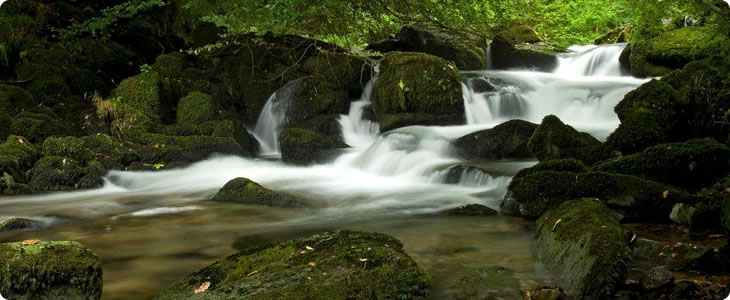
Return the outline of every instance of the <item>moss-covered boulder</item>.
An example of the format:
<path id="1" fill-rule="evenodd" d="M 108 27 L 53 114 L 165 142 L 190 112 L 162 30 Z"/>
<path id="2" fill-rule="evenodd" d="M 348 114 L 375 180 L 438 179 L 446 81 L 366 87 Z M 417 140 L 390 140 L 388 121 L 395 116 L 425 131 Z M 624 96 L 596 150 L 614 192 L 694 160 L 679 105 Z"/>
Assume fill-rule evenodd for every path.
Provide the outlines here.
<path id="1" fill-rule="evenodd" d="M 699 140 L 692 140 L 682 143 L 664 144 L 650 147 L 641 152 L 607 161 L 595 166 L 594 169 L 599 171 L 632 175 L 638 176 L 693 190 L 709 186 L 730 172 L 730 149 L 725 145 L 719 143 L 712 139 L 701 139 Z"/>
<path id="2" fill-rule="evenodd" d="M 191 163 L 207 159 L 213 154 L 234 155 L 244 155 L 242 148 L 233 138 L 225 137 L 197 136 L 169 136 L 158 134 L 140 133 L 132 140 L 137 146 L 134 150 L 139 163 L 147 164 L 151 167 L 156 164 L 179 163 Z"/>
<path id="3" fill-rule="evenodd" d="M 410 26 L 404 26 L 396 35 L 394 39 L 387 39 L 370 44 L 366 49 L 386 53 L 397 51 L 425 53 L 439 57 L 454 63 L 457 68 L 461 70 L 482 70 L 486 68 L 486 63 L 487 59 L 486 54 L 486 39 L 481 36 L 477 36 L 461 33 L 452 33 L 434 28 L 418 28 Z"/>
<path id="4" fill-rule="evenodd" d="M 558 63 L 557 54 L 565 50 L 558 47 L 542 42 L 532 28 L 525 25 L 514 27 L 497 34 L 490 45 L 491 49 L 491 63 L 494 68 L 499 69 L 536 69 L 548 72 L 556 68 Z"/>
<path id="5" fill-rule="evenodd" d="M 12 176 L 15 181 L 23 181 L 25 177 L 25 171 L 30 169 L 40 157 L 41 153 L 26 139 L 24 137 L 16 136 L 9 136 L 4 144 L 0 144 L 0 173 L 6 173 Z"/>
<path id="6" fill-rule="evenodd" d="M 524 159 L 533 158 L 534 156 L 528 147 L 528 142 L 538 126 L 535 124 L 521 120 L 512 120 L 499 125 L 491 129 L 481 131 L 467 135 L 456 140 L 454 144 L 461 156 L 467 159 L 484 159 L 488 160 L 509 159 Z"/>
<path id="7" fill-rule="evenodd" d="M 447 215 L 456 216 L 489 216 L 498 215 L 497 211 L 486 206 L 478 204 L 470 204 L 464 205 L 445 211 Z"/>
<path id="8" fill-rule="evenodd" d="M 204 136 L 228 138 L 233 138 L 241 147 L 244 152 L 242 154 L 246 156 L 254 156 L 258 151 L 258 143 L 255 137 L 248 132 L 243 122 L 235 120 L 215 120 L 205 122 L 198 124 L 181 124 L 170 126 L 163 126 L 157 127 L 155 131 L 161 134 L 172 136 Z"/>
<path id="9" fill-rule="evenodd" d="M 121 82 L 119 86 L 113 90 L 109 99 L 97 103 L 97 112 L 102 119 L 106 119 L 121 132 L 130 129 L 148 130 L 155 124 L 161 122 L 161 116 L 165 113 L 170 114 L 162 106 L 160 96 L 160 89 L 161 83 L 159 74 L 153 71 L 149 71 L 139 75 L 128 78 Z"/>
<path id="10" fill-rule="evenodd" d="M 526 176 L 513 179 L 508 188 L 508 193 L 504 201 L 508 203 L 517 203 L 521 215 L 526 218 L 537 218 L 548 210 L 570 199 L 586 197 L 598 198 L 612 208 L 618 211 L 629 220 L 647 220 L 663 222 L 669 222 L 669 215 L 675 203 L 693 203 L 696 199 L 683 191 L 676 188 L 655 182 L 632 176 L 599 172 L 587 172 L 581 173 L 550 171 L 539 171 Z"/>
<path id="11" fill-rule="evenodd" d="M 0 111 L 13 116 L 19 112 L 30 108 L 38 104 L 34 99 L 31 94 L 19 87 L 4 84 L 0 84 Z"/>
<path id="12" fill-rule="evenodd" d="M 452 64 L 443 59 L 426 54 L 418 53 L 394 52 L 384 57 L 379 66 L 380 73 L 374 88 L 374 99 L 373 106 L 379 120 L 385 119 L 387 115 L 408 113 L 427 114 L 432 115 L 434 119 L 450 117 L 451 124 L 463 124 L 463 114 L 464 108 L 461 87 L 460 74 L 457 68 Z"/>
<path id="13" fill-rule="evenodd" d="M 293 197 L 270 190 L 247 178 L 236 178 L 225 184 L 214 196 L 211 200 L 219 202 L 230 202 L 244 204 L 263 205 L 277 207 L 302 207 L 302 204 Z"/>
<path id="14" fill-rule="evenodd" d="M 43 154 L 46 156 L 58 156 L 70 158 L 78 161 L 84 164 L 90 157 L 89 153 L 87 150 L 84 141 L 81 139 L 76 137 L 68 136 L 69 137 L 49 138 L 44 141 L 42 147 Z"/>
<path id="15" fill-rule="evenodd" d="M 633 257 L 632 265 L 636 267 L 663 266 L 672 271 L 706 271 L 713 258 L 714 252 L 712 248 L 701 245 L 689 243 L 672 243 L 668 241 L 659 241 L 642 238 L 637 238 L 631 245 Z"/>
<path id="16" fill-rule="evenodd" d="M 646 40 L 632 41 L 632 47 L 630 59 L 630 68 L 633 75 L 638 77 L 663 76 L 676 69 L 680 69 L 690 62 L 707 58 L 730 49 L 730 41 L 710 26 L 690 26 L 665 32 L 656 37 Z"/>
<path id="17" fill-rule="evenodd" d="M 551 115 L 545 117 L 540 125 L 535 130 L 533 134 L 530 138 L 527 146 L 534 155 L 541 161 L 559 159 L 576 159 L 590 163 L 598 159 L 601 143 L 596 139 L 587 133 L 579 132 L 570 126 L 565 124 L 555 116 Z"/>
<path id="18" fill-rule="evenodd" d="M 13 120 L 9 127 L 10 127 L 9 133 L 11 134 L 24 136 L 33 143 L 42 143 L 47 137 L 68 135 L 72 134 L 71 130 L 66 125 L 50 108 L 42 106 L 37 106 L 31 110 L 19 113 Z"/>
<path id="19" fill-rule="evenodd" d="M 207 94 L 198 92 L 192 92 L 180 100 L 177 106 L 177 117 L 176 119 L 178 124 L 191 124 L 193 125 L 217 119 L 219 113 L 219 109 L 211 96 Z"/>
<path id="20" fill-rule="evenodd" d="M 5 221 L 0 222 L 0 232 L 8 231 L 23 230 L 31 230 L 40 229 L 43 225 L 41 222 L 33 220 L 22 218 L 13 218 Z"/>
<path id="21" fill-rule="evenodd" d="M 521 297 L 519 282 L 515 279 L 512 271 L 501 266 L 490 266 L 486 267 L 482 267 L 471 270 L 445 291 L 443 295 L 439 295 L 441 299 L 460 299 L 520 299 Z"/>
<path id="22" fill-rule="evenodd" d="M 343 142 L 331 139 L 309 129 L 295 128 L 284 128 L 279 136 L 279 143 L 281 151 L 282 160 L 287 163 L 302 164 L 307 164 L 319 162 L 324 162 L 333 157 L 328 151 L 347 147 Z"/>
<path id="23" fill-rule="evenodd" d="M 333 86 L 333 89 L 338 90 L 345 91 L 351 99 L 358 98 L 366 83 L 372 76 L 372 67 L 370 62 L 365 58 L 348 53 L 331 51 L 325 49 L 306 60 L 303 64 L 303 70 L 318 81 L 330 82 Z"/>
<path id="24" fill-rule="evenodd" d="M 594 41 L 594 44 L 598 45 L 611 44 L 622 43 L 626 43 L 631 40 L 631 36 L 634 26 L 631 22 L 629 24 L 616 28 L 608 32 Z"/>
<path id="25" fill-rule="evenodd" d="M 283 109 L 283 113 L 286 117 L 282 126 L 292 126 L 325 116 L 333 117 L 342 114 L 346 114 L 349 108 L 350 99 L 351 99 L 346 88 L 337 87 L 337 83 L 317 76 L 308 76 L 292 82 L 286 91 L 281 90 L 276 94 L 285 98 L 280 101 L 286 101 L 279 106 Z M 320 72 L 328 72 L 326 69 Z M 279 95 L 280 92 L 285 94 Z"/>
<path id="26" fill-rule="evenodd" d="M 54 191 L 74 189 L 84 173 L 82 166 L 79 162 L 70 158 L 55 156 L 47 156 L 40 159 L 29 172 L 30 176 L 29 187 L 35 191 Z"/>
<path id="27" fill-rule="evenodd" d="M 554 280 L 562 287 L 568 299 L 610 299 L 617 287 L 623 284 L 627 276 L 627 269 L 631 259 L 631 252 L 628 246 L 627 235 L 612 211 L 601 202 L 596 199 L 585 198 L 566 202 L 550 210 L 537 221 L 537 250 L 541 261 L 554 276 Z"/>
<path id="28" fill-rule="evenodd" d="M 102 267 L 99 258 L 90 250 L 75 242 L 45 242 L 33 240 L 28 241 L 0 244 L 0 261 L 4 261 L 0 268 L 0 294 L 9 299 L 100 299 L 102 291 Z"/>
<path id="29" fill-rule="evenodd" d="M 588 171 L 588 169 L 583 162 L 573 159 L 559 159 L 553 160 L 543 161 L 529 168 L 523 169 L 515 174 L 514 179 L 522 178 L 528 175 L 543 171 L 571 172 L 576 173 L 580 173 Z"/>
<path id="30" fill-rule="evenodd" d="M 127 142 L 121 141 L 111 136 L 104 134 L 96 134 L 79 138 L 83 141 L 93 160 L 97 161 L 103 165 L 107 169 L 122 169 L 133 161 L 137 160 L 137 156 L 131 143 Z"/>
<path id="31" fill-rule="evenodd" d="M 398 240 L 384 234 L 349 231 L 335 231 L 322 233 L 306 238 L 289 241 L 277 244 L 247 249 L 228 257 L 182 279 L 163 291 L 156 299 L 160 300 L 171 299 L 298 299 L 425 299 L 429 297 L 430 282 L 428 275 L 420 269 L 403 250 L 402 245 Z"/>

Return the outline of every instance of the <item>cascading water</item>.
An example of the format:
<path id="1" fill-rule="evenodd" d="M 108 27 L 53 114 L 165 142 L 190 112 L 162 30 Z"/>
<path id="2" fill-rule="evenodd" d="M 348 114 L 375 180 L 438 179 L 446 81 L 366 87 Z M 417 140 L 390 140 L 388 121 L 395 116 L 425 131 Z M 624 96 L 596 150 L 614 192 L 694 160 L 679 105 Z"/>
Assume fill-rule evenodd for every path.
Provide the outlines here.
<path id="1" fill-rule="evenodd" d="M 286 122 L 287 118 L 286 113 L 291 101 L 291 96 L 297 87 L 298 80 L 294 80 L 278 90 L 270 96 L 260 114 L 255 127 L 252 133 L 259 143 L 259 153 L 264 156 L 273 156 L 280 155 L 280 151 L 278 137 L 281 130 L 281 126 Z"/>

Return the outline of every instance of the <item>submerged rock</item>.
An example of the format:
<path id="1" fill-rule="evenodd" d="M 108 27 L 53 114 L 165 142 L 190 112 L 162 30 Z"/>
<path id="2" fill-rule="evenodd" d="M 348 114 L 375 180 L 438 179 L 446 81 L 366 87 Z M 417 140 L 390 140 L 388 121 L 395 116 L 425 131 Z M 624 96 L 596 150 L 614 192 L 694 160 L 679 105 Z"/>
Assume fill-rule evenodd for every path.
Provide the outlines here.
<path id="1" fill-rule="evenodd" d="M 90 250 L 75 242 L 47 242 L 32 240 L 28 241 L 0 244 L 0 261 L 4 262 L 0 268 L 0 294 L 9 299 L 100 299 L 102 291 L 102 268 L 99 258 Z"/>
<path id="2" fill-rule="evenodd" d="M 461 77 L 457 67 L 443 59 L 426 54 L 418 53 L 394 52 L 384 57 L 380 64 L 380 74 L 374 88 L 373 105 L 378 120 L 385 120 L 388 115 L 399 114 L 412 114 L 431 115 L 434 119 L 454 121 L 450 124 L 459 124 L 463 122 L 464 112 L 463 98 L 461 90 Z M 416 125 L 428 118 L 418 118 L 417 122 L 408 125 Z"/>
<path id="3" fill-rule="evenodd" d="M 33 230 L 41 228 L 43 225 L 41 222 L 33 220 L 22 218 L 14 218 L 0 223 L 0 232 L 6 231 L 23 230 Z"/>
<path id="4" fill-rule="evenodd" d="M 486 50 L 486 40 L 482 37 L 473 37 L 462 34 L 447 33 L 434 28 L 427 29 L 408 26 L 404 26 L 394 39 L 386 39 L 369 45 L 366 49 L 386 53 L 397 51 L 408 52 L 420 52 L 436 56 L 444 59 L 453 62 L 458 69 L 463 70 L 482 70 L 486 68 L 487 55 Z"/>
<path id="5" fill-rule="evenodd" d="M 489 266 L 474 269 L 470 271 L 444 292 L 443 299 L 463 300 L 474 299 L 520 299 L 520 288 L 519 283 L 513 276 L 512 271 L 500 266 Z"/>
<path id="6" fill-rule="evenodd" d="M 545 117 L 540 125 L 535 129 L 534 133 L 529 140 L 528 147 L 533 154 L 541 161 L 559 159 L 577 159 L 586 162 L 591 162 L 596 161 L 601 143 L 596 139 L 587 133 L 579 132 L 570 126 L 563 123 L 560 119 L 553 115 Z"/>
<path id="7" fill-rule="evenodd" d="M 446 211 L 448 215 L 459 216 L 488 216 L 497 215 L 498 212 L 486 206 L 478 204 L 470 204 L 462 206 Z"/>
<path id="8" fill-rule="evenodd" d="M 403 250 L 400 241 L 384 234 L 349 231 L 335 231 L 322 233 L 306 238 L 246 250 L 230 256 L 184 278 L 164 290 L 156 299 L 277 299 L 347 299 L 425 299 L 429 297 L 430 279 Z"/>
<path id="9" fill-rule="evenodd" d="M 467 135 L 456 140 L 454 145 L 460 155 L 466 159 L 483 159 L 487 160 L 510 159 L 526 159 L 535 157 L 528 148 L 528 142 L 538 126 L 532 123 L 521 120 L 513 120 L 501 124 L 491 129 L 481 131 Z"/>
<path id="10" fill-rule="evenodd" d="M 674 281 L 674 277 L 670 271 L 663 267 L 656 267 L 648 271 L 641 279 L 640 284 L 642 289 L 646 291 L 653 290 L 672 285 Z"/>
<path id="11" fill-rule="evenodd" d="M 292 197 L 265 188 L 257 183 L 245 178 L 236 178 L 225 184 L 214 196 L 211 200 L 219 202 L 231 202 L 245 204 L 263 205 L 277 207 L 302 207 L 301 203 Z"/>
<path id="12" fill-rule="evenodd" d="M 345 148 L 347 145 L 340 141 L 333 140 L 309 129 L 295 128 L 286 128 L 281 131 L 279 138 L 282 158 L 283 162 L 298 164 L 302 165 L 320 162 L 324 162 L 333 157 L 328 151 L 341 148 Z"/>
<path id="13" fill-rule="evenodd" d="M 537 221 L 537 249 L 540 259 L 555 277 L 556 282 L 563 288 L 566 296 L 570 299 L 609 299 L 618 286 L 622 284 L 627 276 L 627 266 L 631 259 L 631 253 L 627 244 L 626 233 L 611 210 L 598 200 L 589 198 L 568 201 L 550 210 Z"/>

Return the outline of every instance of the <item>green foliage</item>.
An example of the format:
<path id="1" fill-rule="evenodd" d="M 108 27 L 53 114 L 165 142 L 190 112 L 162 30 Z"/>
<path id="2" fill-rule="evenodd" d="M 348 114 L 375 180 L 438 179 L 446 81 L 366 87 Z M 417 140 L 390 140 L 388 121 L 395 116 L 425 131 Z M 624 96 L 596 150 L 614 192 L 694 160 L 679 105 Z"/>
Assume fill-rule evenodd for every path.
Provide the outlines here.
<path id="1" fill-rule="evenodd" d="M 80 24 L 74 24 L 68 28 L 59 30 L 61 38 L 70 38 L 76 36 L 102 36 L 108 33 L 109 29 L 120 20 L 127 18 L 132 18 L 145 11 L 160 7 L 167 5 L 166 0 L 131 0 L 102 10 L 100 16 L 92 18 Z"/>

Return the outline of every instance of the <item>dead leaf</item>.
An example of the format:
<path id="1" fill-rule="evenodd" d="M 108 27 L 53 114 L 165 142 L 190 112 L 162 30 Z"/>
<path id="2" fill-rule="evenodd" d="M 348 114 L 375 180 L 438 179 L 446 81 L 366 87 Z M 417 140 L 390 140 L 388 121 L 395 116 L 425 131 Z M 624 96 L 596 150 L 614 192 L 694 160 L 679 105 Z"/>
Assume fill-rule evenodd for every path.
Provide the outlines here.
<path id="1" fill-rule="evenodd" d="M 31 246 L 36 244 L 40 241 L 36 240 L 24 240 L 21 242 L 21 246 Z"/>
<path id="2" fill-rule="evenodd" d="M 211 283 L 209 281 L 205 281 L 207 282 L 202 283 L 200 287 L 194 290 L 194 293 L 197 294 L 201 293 L 205 291 L 210 287 Z"/>
<path id="3" fill-rule="evenodd" d="M 667 190 L 666 189 L 663 193 L 663 195 L 662 193 L 664 199 L 667 199 L 669 195 L 669 191 Z"/>
<path id="4" fill-rule="evenodd" d="M 563 219 L 558 219 L 554 224 L 554 225 L 552 229 L 553 233 L 555 231 L 558 225 L 562 220 Z"/>
<path id="5" fill-rule="evenodd" d="M 311 267 L 315 267 L 316 265 L 316 263 L 314 262 L 310 262 L 307 264 Z"/>

